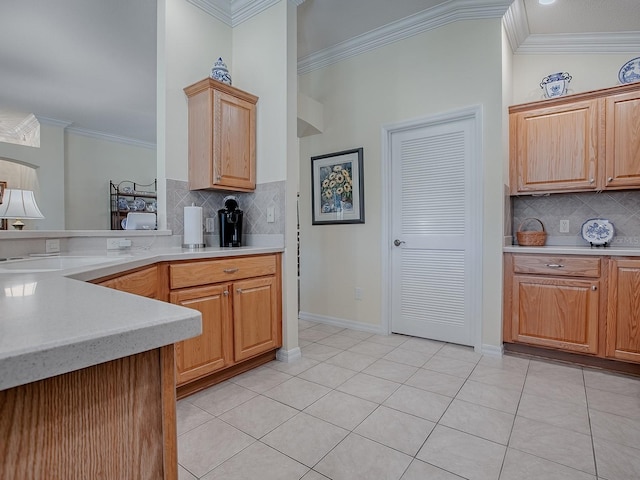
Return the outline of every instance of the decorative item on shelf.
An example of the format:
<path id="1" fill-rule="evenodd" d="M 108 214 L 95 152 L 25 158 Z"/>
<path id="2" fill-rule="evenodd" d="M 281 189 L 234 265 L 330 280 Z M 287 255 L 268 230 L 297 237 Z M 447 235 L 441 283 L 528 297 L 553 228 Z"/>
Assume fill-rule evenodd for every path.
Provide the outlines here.
<path id="1" fill-rule="evenodd" d="M 231 77 L 228 70 L 227 66 L 224 62 L 220 56 L 214 64 L 212 68 L 210 77 L 215 80 L 219 81 L 228 85 L 232 85 Z"/>
<path id="2" fill-rule="evenodd" d="M 525 219 L 521 222 L 516 235 L 519 246 L 542 246 L 545 244 L 547 235 L 543 224 L 540 220 L 536 218 L 531 217 Z M 530 220 L 536 221 L 539 223 L 542 229 L 541 231 L 523 231 L 522 229 Z"/>
<path id="3" fill-rule="evenodd" d="M 118 210 L 125 211 L 129 211 L 129 205 L 126 199 L 121 197 L 119 198 L 118 199 Z"/>
<path id="4" fill-rule="evenodd" d="M 591 247 L 595 246 L 597 247 L 601 246 L 605 247 L 608 246 L 614 235 L 614 225 L 607 219 L 596 218 L 587 220 L 582 226 L 581 229 L 582 238 L 589 243 Z"/>
<path id="5" fill-rule="evenodd" d="M 569 82 L 571 81 L 572 77 L 568 72 L 559 72 L 557 73 L 551 74 L 543 78 L 539 86 L 543 89 L 545 98 L 552 98 L 564 95 L 567 91 Z"/>
<path id="6" fill-rule="evenodd" d="M 3 202 L 0 206 L 0 218 L 7 219 L 13 219 L 17 220 L 12 225 L 14 229 L 21 230 L 25 227 L 21 219 L 43 219 L 44 217 L 39 209 L 35 200 L 34 192 L 29 190 L 9 189 L 5 189 L 3 197 Z"/>
<path id="7" fill-rule="evenodd" d="M 636 82 L 640 81 L 640 57 L 637 57 L 628 61 L 623 65 L 619 71 L 618 76 L 619 81 L 623 84 Z"/>

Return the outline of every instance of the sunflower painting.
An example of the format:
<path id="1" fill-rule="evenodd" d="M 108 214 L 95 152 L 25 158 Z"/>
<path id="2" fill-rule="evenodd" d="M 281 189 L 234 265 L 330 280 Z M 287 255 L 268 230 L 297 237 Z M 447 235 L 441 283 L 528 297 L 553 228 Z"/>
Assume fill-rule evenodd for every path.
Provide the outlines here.
<path id="1" fill-rule="evenodd" d="M 362 172 L 362 148 L 332 154 L 312 157 L 313 224 L 331 223 L 364 223 Z"/>

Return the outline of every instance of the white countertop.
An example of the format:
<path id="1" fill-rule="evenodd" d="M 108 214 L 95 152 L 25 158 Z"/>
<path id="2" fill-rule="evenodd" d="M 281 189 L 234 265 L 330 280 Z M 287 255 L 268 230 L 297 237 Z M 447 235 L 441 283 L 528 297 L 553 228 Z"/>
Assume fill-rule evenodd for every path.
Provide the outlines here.
<path id="1" fill-rule="evenodd" d="M 177 248 L 148 251 L 126 251 L 113 253 L 113 260 L 106 263 L 54 271 L 34 273 L 0 273 L 0 390 L 28 383 L 163 346 L 201 334 L 201 314 L 195 310 L 106 288 L 85 282 L 94 279 L 162 261 L 170 261 L 283 252 L 283 247 L 252 247 L 226 248 L 212 247 L 194 251 Z M 78 252 L 72 255 L 106 255 L 104 251 L 100 253 Z"/>

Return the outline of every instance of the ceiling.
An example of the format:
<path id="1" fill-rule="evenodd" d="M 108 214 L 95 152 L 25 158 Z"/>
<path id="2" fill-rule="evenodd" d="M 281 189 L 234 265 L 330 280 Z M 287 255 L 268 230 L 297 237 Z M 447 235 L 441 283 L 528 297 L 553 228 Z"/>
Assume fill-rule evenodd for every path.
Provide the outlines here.
<path id="1" fill-rule="evenodd" d="M 70 129 L 114 136 L 153 145 L 156 137 L 156 0 L 3 0 L 0 26 L 0 110 L 15 110 L 70 123 Z M 510 0 L 291 0 L 298 4 L 298 72 L 304 73 L 390 41 L 460 19 L 500 17 L 506 12 L 505 23 L 512 47 L 517 53 L 541 53 L 547 51 L 608 51 L 629 52 L 630 58 L 640 55 L 640 11 L 637 0 L 558 0 L 552 6 L 540 6 L 536 0 L 516 0 L 509 11 Z M 236 5 L 258 4 L 266 8 L 276 0 L 186 0 L 233 26 Z M 0 128 L 9 126 L 10 119 L 0 113 Z M 244 16 L 236 15 L 240 22 L 248 18 L 245 7 Z"/>

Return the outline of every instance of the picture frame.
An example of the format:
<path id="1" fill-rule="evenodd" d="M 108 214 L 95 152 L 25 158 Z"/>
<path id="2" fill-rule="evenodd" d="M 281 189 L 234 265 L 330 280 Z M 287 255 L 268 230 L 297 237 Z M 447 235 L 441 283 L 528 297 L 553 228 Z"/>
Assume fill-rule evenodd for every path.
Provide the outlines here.
<path id="1" fill-rule="evenodd" d="M 311 157 L 312 207 L 312 225 L 365 223 L 364 206 L 363 147 Z"/>
<path id="2" fill-rule="evenodd" d="M 4 192 L 7 187 L 7 182 L 5 181 L 0 181 L 0 204 L 2 204 L 4 195 Z M 7 230 L 8 228 L 8 220 L 6 219 L 0 219 L 0 230 Z"/>

